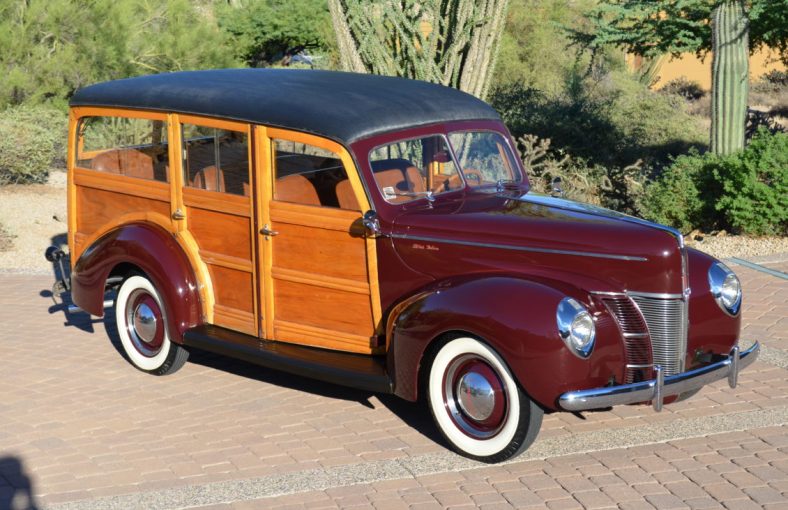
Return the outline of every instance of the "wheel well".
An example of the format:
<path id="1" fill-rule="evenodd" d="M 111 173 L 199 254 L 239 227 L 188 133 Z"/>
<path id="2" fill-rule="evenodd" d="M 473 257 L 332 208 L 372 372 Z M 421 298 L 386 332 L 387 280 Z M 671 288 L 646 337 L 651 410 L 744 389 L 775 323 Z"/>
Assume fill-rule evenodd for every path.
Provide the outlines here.
<path id="1" fill-rule="evenodd" d="M 143 271 L 137 266 L 133 264 L 124 262 L 117 265 L 113 267 L 108 276 L 108 281 L 114 277 L 124 279 L 132 274 L 137 273 L 145 275 L 144 271 Z"/>

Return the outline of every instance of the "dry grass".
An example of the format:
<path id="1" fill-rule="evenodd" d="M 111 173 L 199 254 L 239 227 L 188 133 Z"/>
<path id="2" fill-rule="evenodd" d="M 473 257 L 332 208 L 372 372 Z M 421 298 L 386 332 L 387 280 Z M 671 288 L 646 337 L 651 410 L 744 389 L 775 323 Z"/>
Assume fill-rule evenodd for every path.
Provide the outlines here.
<path id="1" fill-rule="evenodd" d="M 8 251 L 12 248 L 13 244 L 13 236 L 4 229 L 2 225 L 0 225 L 0 252 Z"/>

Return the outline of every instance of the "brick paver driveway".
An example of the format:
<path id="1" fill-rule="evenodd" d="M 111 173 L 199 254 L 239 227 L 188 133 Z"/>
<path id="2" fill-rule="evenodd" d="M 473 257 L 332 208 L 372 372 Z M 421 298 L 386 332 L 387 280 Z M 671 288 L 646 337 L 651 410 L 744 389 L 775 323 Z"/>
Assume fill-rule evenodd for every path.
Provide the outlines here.
<path id="1" fill-rule="evenodd" d="M 703 390 L 691 400 L 668 406 L 659 415 L 647 407 L 624 406 L 607 412 L 547 415 L 539 439 L 527 453 L 509 464 L 486 467 L 445 450 L 425 408 L 396 399 L 304 380 L 194 351 L 188 364 L 175 375 L 156 378 L 133 369 L 119 354 L 112 328 L 82 315 L 69 317 L 47 297 L 51 277 L 0 274 L 0 509 L 32 506 L 58 508 L 269 508 L 273 507 L 466 508 L 788 508 L 788 281 L 737 266 L 745 291 L 743 340 L 761 339 L 764 349 L 761 359 L 740 375 L 740 387 L 731 391 L 723 381 Z M 788 262 L 769 266 L 787 272 Z"/>

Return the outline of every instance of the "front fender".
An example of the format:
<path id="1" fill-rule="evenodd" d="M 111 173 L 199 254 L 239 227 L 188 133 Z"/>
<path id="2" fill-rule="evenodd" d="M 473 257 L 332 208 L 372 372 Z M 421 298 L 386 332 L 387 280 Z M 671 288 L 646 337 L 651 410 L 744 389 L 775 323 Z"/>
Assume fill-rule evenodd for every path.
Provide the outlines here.
<path id="1" fill-rule="evenodd" d="M 187 257 L 173 235 L 154 225 L 140 222 L 127 224 L 106 233 L 90 245 L 82 254 L 76 263 L 72 275 L 72 299 L 76 305 L 95 316 L 103 316 L 103 307 L 105 284 L 113 268 L 121 264 L 130 264 L 136 266 L 148 276 L 162 296 L 170 325 L 170 335 L 174 342 L 181 343 L 183 331 L 202 323 L 199 285 Z"/>
<path id="2" fill-rule="evenodd" d="M 544 284 L 509 276 L 486 276 L 477 278 L 444 281 L 417 294 L 393 309 L 389 324 L 389 370 L 394 377 L 396 394 L 408 400 L 417 400 L 419 372 L 431 341 L 449 332 L 467 332 L 485 341 L 501 355 L 526 393 L 544 407 L 557 410 L 557 398 L 565 392 L 576 389 L 604 386 L 613 377 L 619 381 L 623 380 L 624 352 L 620 336 L 613 320 L 581 291 L 572 296 L 585 304 L 595 317 L 597 329 L 596 344 L 589 358 L 583 360 L 571 353 L 560 338 L 556 327 L 556 310 L 559 303 L 567 294 Z"/>

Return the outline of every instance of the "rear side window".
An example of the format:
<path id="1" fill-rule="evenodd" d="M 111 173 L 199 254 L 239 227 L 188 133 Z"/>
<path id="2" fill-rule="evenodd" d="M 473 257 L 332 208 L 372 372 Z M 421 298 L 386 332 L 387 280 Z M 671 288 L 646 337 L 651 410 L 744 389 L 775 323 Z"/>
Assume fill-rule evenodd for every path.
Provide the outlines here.
<path id="1" fill-rule="evenodd" d="M 318 147 L 298 142 L 277 139 L 273 141 L 275 167 L 274 200 L 305 205 L 323 206 L 354 210 L 360 209 L 347 175 L 345 167 L 337 154 Z"/>
<path id="2" fill-rule="evenodd" d="M 84 117 L 80 122 L 78 130 L 77 155 L 77 166 L 102 172 L 130 177 L 167 182 L 169 178 L 167 127 L 166 122 L 159 120 L 104 116 Z"/>
<path id="3" fill-rule="evenodd" d="M 242 132 L 188 124 L 183 124 L 182 133 L 184 152 L 184 183 L 188 187 L 245 196 L 250 196 L 248 148 L 248 135 Z"/>

